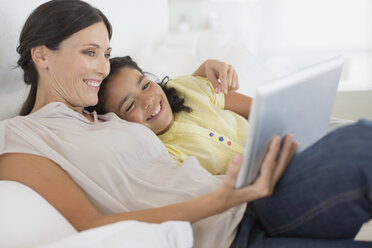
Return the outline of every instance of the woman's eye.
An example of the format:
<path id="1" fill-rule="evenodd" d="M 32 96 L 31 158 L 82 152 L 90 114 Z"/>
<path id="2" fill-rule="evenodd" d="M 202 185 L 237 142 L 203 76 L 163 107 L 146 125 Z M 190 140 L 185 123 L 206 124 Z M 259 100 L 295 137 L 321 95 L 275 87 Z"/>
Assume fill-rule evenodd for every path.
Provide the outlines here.
<path id="1" fill-rule="evenodd" d="M 144 90 L 148 88 L 150 84 L 150 82 L 147 82 L 143 87 L 142 89 Z"/>
<path id="2" fill-rule="evenodd" d="M 112 54 L 109 53 L 105 54 L 105 58 L 110 59 L 111 55 Z"/>
<path id="3" fill-rule="evenodd" d="M 132 102 L 127 108 L 125 112 L 127 112 L 131 110 L 134 105 L 134 102 Z"/>
<path id="4" fill-rule="evenodd" d="M 92 57 L 94 57 L 95 53 L 94 51 L 85 51 L 84 53 L 89 56 Z"/>

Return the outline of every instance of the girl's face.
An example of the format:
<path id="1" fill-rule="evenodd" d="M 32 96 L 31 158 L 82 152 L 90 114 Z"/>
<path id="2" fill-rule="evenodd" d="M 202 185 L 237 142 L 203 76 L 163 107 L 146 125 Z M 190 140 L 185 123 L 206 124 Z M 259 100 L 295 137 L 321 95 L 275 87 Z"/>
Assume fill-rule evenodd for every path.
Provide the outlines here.
<path id="1" fill-rule="evenodd" d="M 174 121 L 173 113 L 169 103 L 165 94 L 161 87 L 156 83 L 148 79 L 136 69 L 126 67 L 120 70 L 119 73 L 113 76 L 108 83 L 107 88 L 105 93 L 106 101 L 104 106 L 107 111 L 116 113 L 121 118 L 128 121 L 142 124 L 151 129 L 154 133 L 159 134 L 163 133 L 168 130 Z"/>
<path id="2" fill-rule="evenodd" d="M 72 108 L 89 106 L 94 105 L 98 102 L 98 92 L 101 82 L 108 74 L 110 69 L 109 60 L 111 51 L 107 28 L 103 22 L 98 22 L 74 34 L 62 42 L 58 50 L 48 50 L 48 67 L 46 72 L 48 80 L 45 84 L 48 87 L 47 92 L 48 101 L 58 101 L 63 102 L 68 106 Z"/>

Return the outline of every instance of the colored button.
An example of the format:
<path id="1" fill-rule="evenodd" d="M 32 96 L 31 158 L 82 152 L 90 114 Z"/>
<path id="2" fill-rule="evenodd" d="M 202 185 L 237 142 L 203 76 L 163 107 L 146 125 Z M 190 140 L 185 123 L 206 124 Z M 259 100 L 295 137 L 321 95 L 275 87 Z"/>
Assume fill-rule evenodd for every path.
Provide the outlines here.
<path id="1" fill-rule="evenodd" d="M 213 137 L 214 134 L 212 132 L 208 134 L 210 135 L 208 136 Z"/>
<path id="2" fill-rule="evenodd" d="M 219 137 L 219 141 L 223 141 L 225 139 L 222 137 L 223 136 Z"/>
<path id="3" fill-rule="evenodd" d="M 231 146 L 231 142 L 229 140 L 227 143 L 228 146 Z"/>

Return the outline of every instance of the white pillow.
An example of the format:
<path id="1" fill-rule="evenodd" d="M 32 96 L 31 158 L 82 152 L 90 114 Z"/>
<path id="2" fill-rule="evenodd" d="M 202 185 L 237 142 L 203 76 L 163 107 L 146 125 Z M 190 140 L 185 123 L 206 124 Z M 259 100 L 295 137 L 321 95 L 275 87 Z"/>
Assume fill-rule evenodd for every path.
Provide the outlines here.
<path id="1" fill-rule="evenodd" d="M 0 197 L 1 201 L 0 208 L 0 247 L 14 248 L 15 247 L 31 247 L 41 245 L 58 240 L 62 239 L 78 232 L 72 226 L 57 210 L 38 194 L 30 188 L 22 184 L 12 181 L 0 181 Z"/>
<path id="2" fill-rule="evenodd" d="M 169 248 L 173 247 L 182 248 L 188 248 L 192 247 L 193 241 L 192 231 L 190 223 L 178 221 L 171 221 L 160 224 L 152 224 L 135 221 L 124 221 L 84 231 L 60 241 L 42 246 L 42 248 L 63 248 L 67 247 L 72 248 L 104 248 L 108 247 L 112 248 L 116 247 L 125 248 Z"/>

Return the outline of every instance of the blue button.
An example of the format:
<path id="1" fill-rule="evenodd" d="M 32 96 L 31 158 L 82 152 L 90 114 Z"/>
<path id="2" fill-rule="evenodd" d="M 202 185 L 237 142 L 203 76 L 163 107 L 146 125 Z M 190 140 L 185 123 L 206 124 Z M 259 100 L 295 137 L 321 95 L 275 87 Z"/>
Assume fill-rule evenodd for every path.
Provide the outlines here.
<path id="1" fill-rule="evenodd" d="M 223 141 L 225 139 L 222 137 L 223 136 L 219 137 L 219 141 Z"/>
<path id="2" fill-rule="evenodd" d="M 212 132 L 208 134 L 210 135 L 208 136 L 213 137 L 214 134 Z"/>

